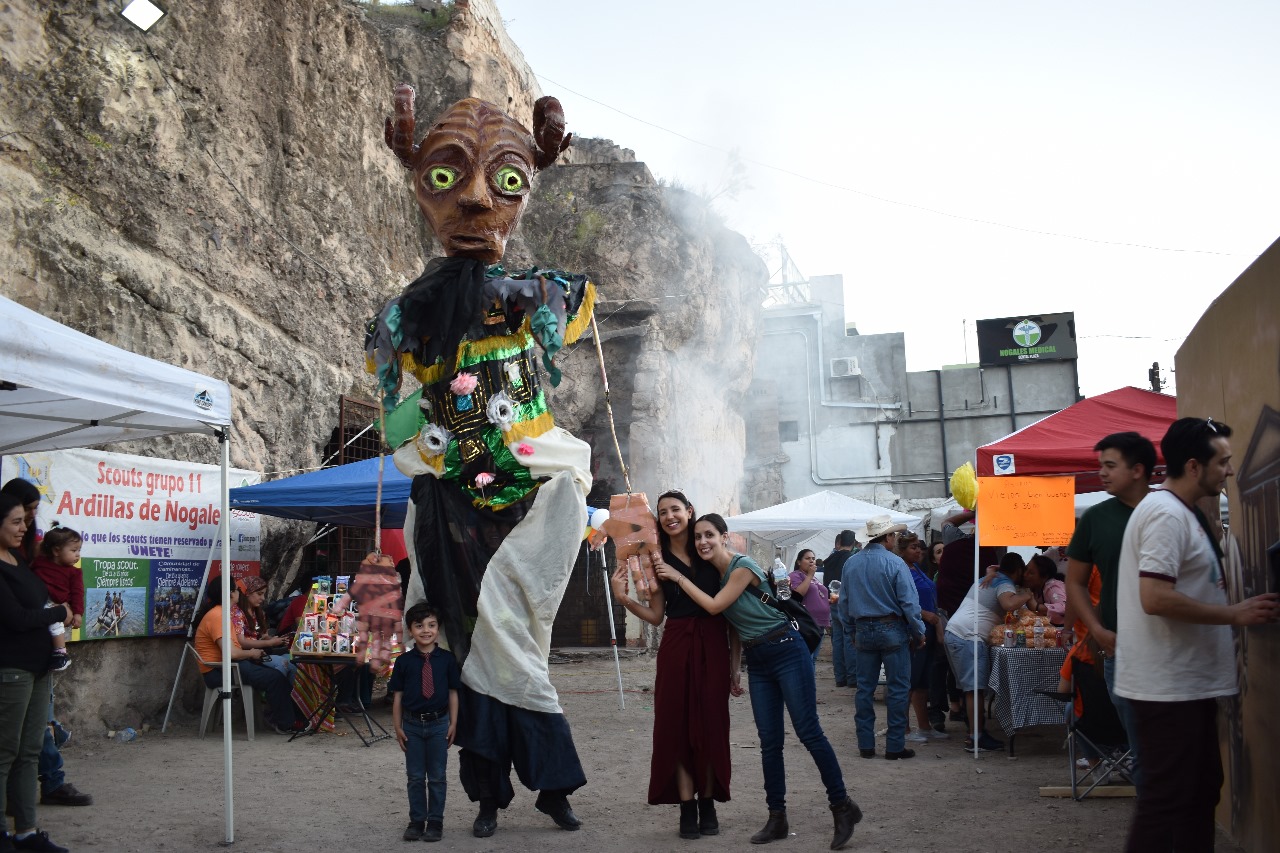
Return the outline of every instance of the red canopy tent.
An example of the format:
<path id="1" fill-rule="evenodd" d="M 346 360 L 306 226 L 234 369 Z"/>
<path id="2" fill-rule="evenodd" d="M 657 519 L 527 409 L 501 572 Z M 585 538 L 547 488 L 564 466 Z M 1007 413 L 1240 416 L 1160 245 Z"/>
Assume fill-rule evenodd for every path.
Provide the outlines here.
<path id="1" fill-rule="evenodd" d="M 1158 443 L 1176 417 L 1176 397 L 1130 387 L 1124 388 L 1086 399 L 990 444 L 977 448 L 977 476 L 1022 475 L 1076 475 L 1076 493 L 1097 491 L 1102 488 L 1097 476 L 1097 453 L 1092 449 L 1101 438 L 1113 432 L 1135 431 L 1156 443 L 1158 467 L 1162 471 L 1164 463 Z"/>

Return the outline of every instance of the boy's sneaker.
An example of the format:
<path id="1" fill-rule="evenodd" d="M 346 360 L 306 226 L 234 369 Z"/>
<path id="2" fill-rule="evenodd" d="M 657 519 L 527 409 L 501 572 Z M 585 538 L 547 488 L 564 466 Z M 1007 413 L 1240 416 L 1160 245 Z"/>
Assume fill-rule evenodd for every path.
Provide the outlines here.
<path id="1" fill-rule="evenodd" d="M 66 670 L 71 664 L 71 660 L 67 652 L 63 649 L 55 649 L 52 656 L 50 670 L 54 672 L 60 672 Z"/>
<path id="2" fill-rule="evenodd" d="M 905 737 L 905 741 L 916 743 L 927 743 L 930 737 L 921 729 L 917 729 L 910 730 Z"/>
<path id="3" fill-rule="evenodd" d="M 424 834 L 424 822 L 416 821 L 408 824 L 402 836 L 404 841 L 417 841 L 422 839 Z"/>
<path id="4" fill-rule="evenodd" d="M 92 805 L 93 801 L 92 796 L 78 791 L 72 783 L 65 783 L 57 788 L 41 794 L 40 805 L 83 806 Z"/>
<path id="5" fill-rule="evenodd" d="M 422 834 L 421 840 L 425 842 L 435 842 L 442 840 L 442 825 L 435 822 L 429 822 Z"/>
<path id="6" fill-rule="evenodd" d="M 922 731 L 929 740 L 940 740 L 949 739 L 950 735 L 945 731 L 945 727 L 941 728 L 942 729 L 934 728 Z"/>

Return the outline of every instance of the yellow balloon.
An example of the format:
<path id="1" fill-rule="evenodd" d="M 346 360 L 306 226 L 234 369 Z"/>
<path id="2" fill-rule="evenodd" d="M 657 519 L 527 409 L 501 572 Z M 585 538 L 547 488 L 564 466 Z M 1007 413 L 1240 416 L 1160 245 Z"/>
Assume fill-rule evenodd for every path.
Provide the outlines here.
<path id="1" fill-rule="evenodd" d="M 960 506 L 968 510 L 975 510 L 978 494 L 978 483 L 975 471 L 971 463 L 967 462 L 955 470 L 951 478 L 950 485 L 952 495 Z"/>

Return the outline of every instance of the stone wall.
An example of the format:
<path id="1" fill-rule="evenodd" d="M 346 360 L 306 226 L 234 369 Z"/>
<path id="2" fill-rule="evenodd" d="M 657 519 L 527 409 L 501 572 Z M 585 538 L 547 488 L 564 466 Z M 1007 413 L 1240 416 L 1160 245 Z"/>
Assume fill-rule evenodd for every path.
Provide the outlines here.
<path id="1" fill-rule="evenodd" d="M 317 0 L 265 3 L 249 0 L 178 4 L 152 32 L 144 35 L 120 18 L 116 1 L 11 0 L 0 15 L 0 196 L 0 293 L 70 326 L 142 354 L 229 379 L 234 392 L 231 465 L 269 472 L 315 467 L 336 424 L 339 395 L 372 396 L 362 357 L 363 323 L 378 305 L 415 277 L 436 249 L 414 203 L 405 173 L 381 141 L 395 83 L 416 85 L 420 128 L 450 102 L 472 94 L 503 105 L 526 122 L 540 90 L 491 1 L 459 2 L 452 23 L 441 32 L 385 21 L 355 3 Z M 635 488 L 686 487 L 707 510 L 734 510 L 742 471 L 743 431 L 738 402 L 750 378 L 759 289 L 768 274 L 741 237 L 725 230 L 697 197 L 659 187 L 631 152 L 605 141 L 586 141 L 537 179 L 528 216 L 508 259 L 590 272 L 601 286 L 600 324 L 622 451 L 629 456 Z M 158 639 L 91 644 L 63 696 L 71 721 L 115 727 L 157 720 L 166 700 L 180 644 Z M 552 396 L 559 422 L 593 442 L 601 496 L 622 489 L 591 340 L 565 352 L 566 381 Z M 264 570 L 276 591 L 286 584 L 311 525 L 268 521 L 264 523 Z M 214 441 L 179 437 L 112 449 L 216 463 Z M 122 673 L 139 674 L 127 691 L 116 690 Z M 189 677 L 185 701 L 196 702 L 195 677 Z"/>

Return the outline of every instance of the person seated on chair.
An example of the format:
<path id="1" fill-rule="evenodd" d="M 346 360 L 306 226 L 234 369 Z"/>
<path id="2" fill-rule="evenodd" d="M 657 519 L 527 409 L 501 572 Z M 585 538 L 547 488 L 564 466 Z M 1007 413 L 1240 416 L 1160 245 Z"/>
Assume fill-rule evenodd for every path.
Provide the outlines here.
<path id="1" fill-rule="evenodd" d="M 262 648 L 246 649 L 241 647 L 233 630 L 230 652 L 231 659 L 238 664 L 241 682 L 246 688 L 265 691 L 267 701 L 266 719 L 274 731 L 280 734 L 292 734 L 302 728 L 301 721 L 296 721 L 291 694 L 291 684 L 286 676 L 260 662 L 265 653 Z M 221 583 L 216 579 L 211 582 L 207 592 L 206 606 L 199 618 L 194 644 L 201 661 L 200 667 L 206 687 L 218 689 L 222 686 L 221 655 L 223 634 Z M 237 606 L 240 591 L 233 586 L 231 590 L 231 606 Z"/>
<path id="2" fill-rule="evenodd" d="M 270 631 L 263 605 L 267 584 L 260 576 L 247 576 L 234 582 L 239 594 L 238 605 L 232 613 L 232 624 L 238 645 L 243 649 L 261 649 L 264 653 L 262 663 L 280 672 L 292 682 L 296 669 L 289 657 L 289 640 Z"/>
<path id="3" fill-rule="evenodd" d="M 986 638 L 1007 612 L 1015 611 L 1033 599 L 1031 592 L 1017 592 L 1017 586 L 1023 579 L 1025 565 L 1021 555 L 1011 552 L 1000 559 L 999 570 L 990 586 L 974 585 L 952 616 L 945 631 L 945 647 L 958 685 L 965 695 L 964 706 L 968 712 L 969 736 L 964 748 L 972 750 L 975 739 L 981 751 L 1002 749 L 1004 744 L 985 732 L 981 696 L 986 687 L 989 663 Z"/>

